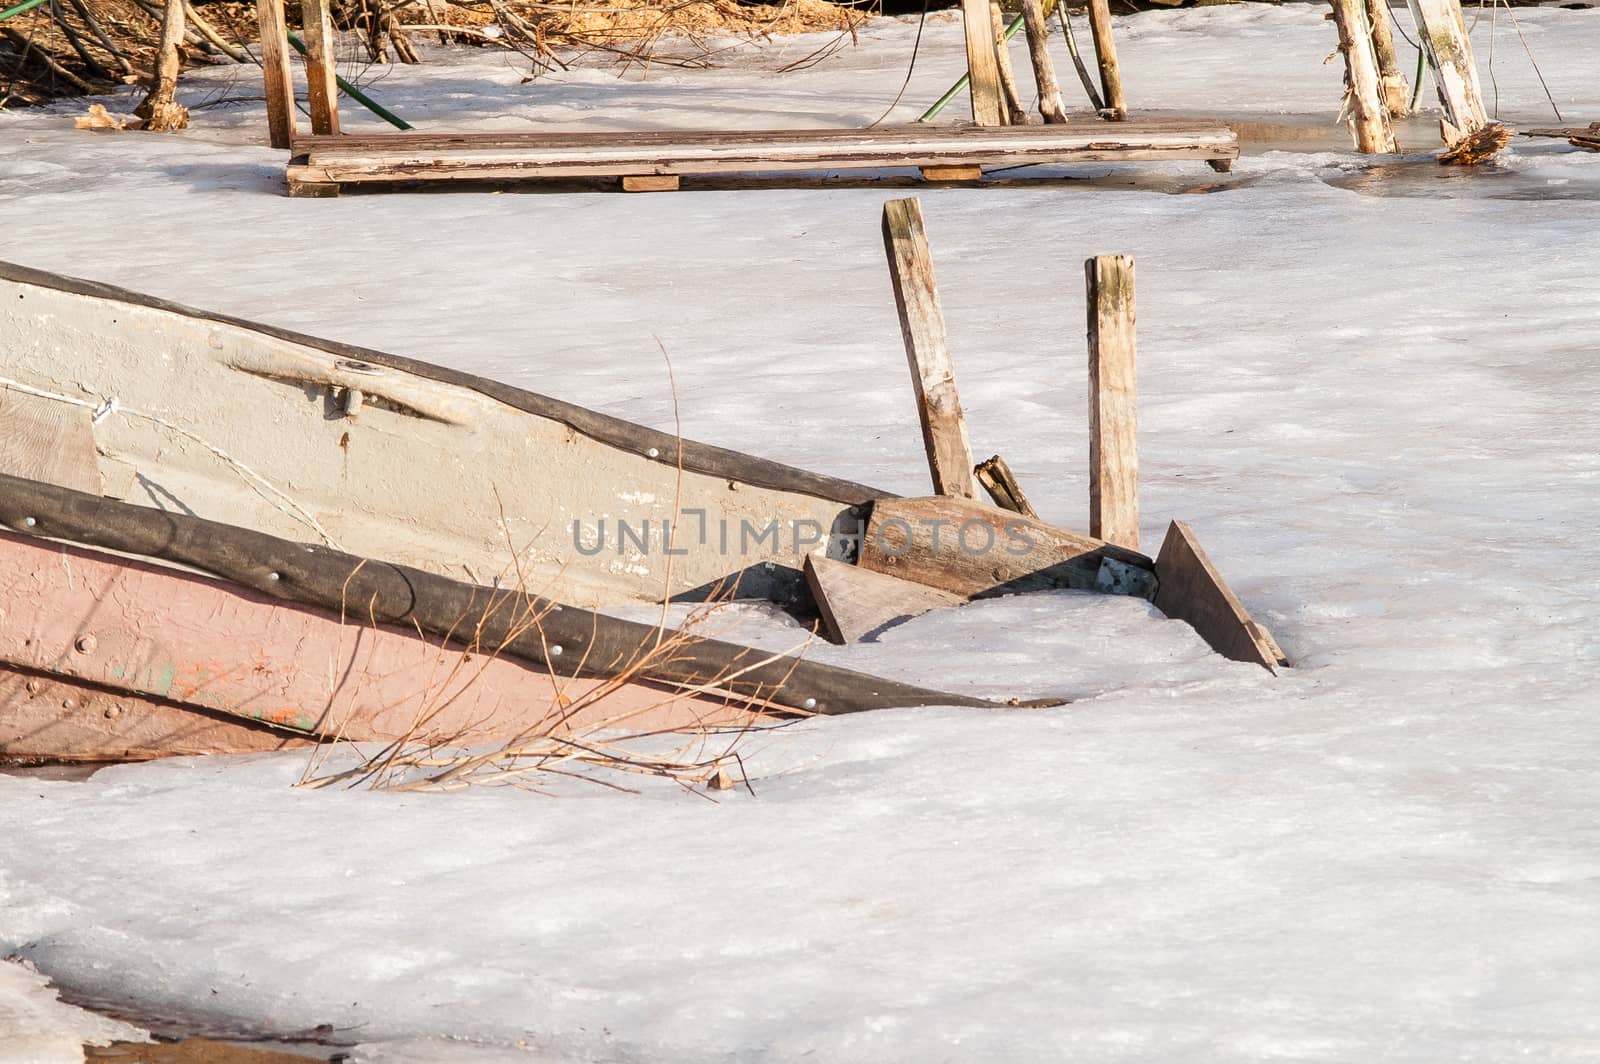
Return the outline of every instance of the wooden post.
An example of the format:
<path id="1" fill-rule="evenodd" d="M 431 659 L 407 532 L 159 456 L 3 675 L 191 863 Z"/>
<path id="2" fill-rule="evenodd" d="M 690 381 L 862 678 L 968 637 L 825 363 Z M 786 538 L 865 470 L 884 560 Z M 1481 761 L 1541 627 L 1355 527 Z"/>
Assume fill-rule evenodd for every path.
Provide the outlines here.
<path id="1" fill-rule="evenodd" d="M 256 8 L 261 49 L 270 141 L 272 148 L 289 149 L 295 129 L 295 107 L 292 77 L 286 46 L 287 25 L 284 10 L 284 0 L 257 0 Z"/>
<path id="2" fill-rule="evenodd" d="M 1365 0 L 1380 77 L 1380 92 L 1390 118 L 1404 117 L 1409 114 L 1409 86 L 1400 66 L 1394 41 L 1393 16 L 1387 0 Z"/>
<path id="3" fill-rule="evenodd" d="M 972 454 L 956 384 L 919 201 L 913 198 L 885 202 L 883 214 L 883 234 L 905 349 L 912 376 L 934 489 L 938 495 L 976 498 L 977 491 Z"/>
<path id="4" fill-rule="evenodd" d="M 1048 51 L 1048 25 L 1040 0 L 1022 0 L 1022 10 L 1031 59 L 1040 98 L 1039 102 L 1041 115 L 1045 123 L 1065 123 L 1067 119 L 1061 92 Z"/>
<path id="5" fill-rule="evenodd" d="M 1488 125 L 1488 117 L 1483 101 L 1472 52 L 1458 0 L 1410 0 L 1424 49 L 1430 64 L 1445 117 L 1441 122 L 1441 134 L 1446 144 L 1450 147 Z"/>
<path id="6" fill-rule="evenodd" d="M 963 23 L 965 35 L 973 119 L 980 126 L 997 126 L 1007 124 L 1000 94 L 998 61 L 988 0 L 962 0 Z"/>
<path id="7" fill-rule="evenodd" d="M 1108 0 L 1089 0 L 1089 14 L 1091 29 L 1099 67 L 1104 98 L 1111 119 L 1120 121 L 1127 117 L 1127 106 L 1122 84 L 1114 40 Z"/>
<path id="8" fill-rule="evenodd" d="M 313 135 L 330 135 L 339 133 L 335 39 L 332 26 L 329 0 L 302 0 L 303 26 L 306 49 L 305 64 Z"/>
<path id="9" fill-rule="evenodd" d="M 996 46 L 997 66 L 1007 120 L 1012 125 L 1028 125 L 1030 116 L 1021 101 L 1005 35 L 1006 26 L 999 4 L 991 2 L 991 20 Z"/>
<path id="10" fill-rule="evenodd" d="M 1366 0 L 1331 0 L 1334 19 L 1338 29 L 1339 46 L 1345 57 L 1347 89 L 1344 107 L 1358 150 L 1364 153 L 1394 153 L 1397 149 L 1388 111 L 1381 96 L 1379 68 L 1367 22 Z"/>
<path id="11" fill-rule="evenodd" d="M 183 0 L 166 0 L 163 11 L 160 45 L 155 60 L 153 86 L 143 102 L 135 109 L 135 113 L 146 120 L 145 129 L 157 132 L 171 131 L 185 128 L 188 123 L 188 111 L 176 102 L 176 90 L 182 62 L 181 49 L 185 34 L 185 13 Z"/>
<path id="12" fill-rule="evenodd" d="M 1135 334 L 1136 317 L 1134 259 L 1129 255 L 1111 255 L 1086 259 L 1090 440 L 1090 536 L 1135 550 L 1139 547 L 1139 532 Z"/>

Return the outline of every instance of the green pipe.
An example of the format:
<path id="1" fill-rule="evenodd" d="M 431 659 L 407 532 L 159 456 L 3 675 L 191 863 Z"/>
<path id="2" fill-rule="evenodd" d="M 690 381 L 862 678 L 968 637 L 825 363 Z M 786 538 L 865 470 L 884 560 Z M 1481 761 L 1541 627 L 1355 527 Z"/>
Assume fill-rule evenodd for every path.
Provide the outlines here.
<path id="1" fill-rule="evenodd" d="M 414 130 L 413 126 L 381 106 L 340 76 L 336 75 L 336 82 L 339 89 L 378 116 L 397 128 L 403 130 Z M 308 52 L 301 38 L 292 32 L 288 32 L 287 37 L 290 44 L 303 56 Z M 35 4 L 44 0 L 29 0 Z"/>
<path id="2" fill-rule="evenodd" d="M 47 0 L 23 0 L 25 1 L 12 7 L 0 12 L 0 22 L 17 15 L 25 12 L 43 4 Z"/>
<path id="3" fill-rule="evenodd" d="M 916 120 L 920 123 L 930 122 L 962 91 L 970 84 L 970 73 L 962 75 L 952 87 L 922 115 Z M 1024 16 L 1018 15 L 1007 28 L 1003 39 L 1008 42 L 1020 31 L 1024 23 Z"/>

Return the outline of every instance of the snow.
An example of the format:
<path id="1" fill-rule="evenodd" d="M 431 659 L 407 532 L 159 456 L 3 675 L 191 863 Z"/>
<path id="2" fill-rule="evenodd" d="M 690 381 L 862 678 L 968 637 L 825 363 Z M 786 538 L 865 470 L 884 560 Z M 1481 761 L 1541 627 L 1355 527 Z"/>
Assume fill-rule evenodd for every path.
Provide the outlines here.
<path id="1" fill-rule="evenodd" d="M 60 1002 L 48 979 L 23 965 L 0 959 L 0 1060 L 8 1064 L 82 1064 L 84 1044 L 105 1045 L 113 1041 L 140 1042 L 149 1040 L 144 1032 L 127 1024 L 104 1018 Z"/>
<path id="2" fill-rule="evenodd" d="M 1600 374 L 1592 354 L 1600 307 L 1600 157 L 1520 139 L 1503 165 L 1467 175 L 1418 156 L 1375 165 L 1345 153 L 1249 155 L 1227 179 L 1189 165 L 1062 167 L 1064 180 L 980 190 L 920 190 L 975 449 L 1004 454 L 1047 519 L 1086 523 L 1082 258 L 1125 251 L 1138 258 L 1143 539 L 1153 548 L 1170 516 L 1188 520 L 1245 602 L 1301 667 L 1280 677 L 1225 661 L 1138 602 L 1065 593 L 991 602 L 923 617 L 868 645 L 813 650 L 822 659 L 957 690 L 1074 696 L 1074 705 L 1040 712 L 920 710 L 805 722 L 748 742 L 754 789 L 706 801 L 665 783 L 628 796 L 568 782 L 554 799 L 499 789 L 436 797 L 296 790 L 299 755 L 110 768 L 81 783 L 0 776 L 0 943 L 75 991 L 250 1032 L 301 1032 L 327 1022 L 372 1061 L 630 1060 L 1488 1060 L 1600 1056 L 1600 822 L 1596 792 L 1599 552 Z M 184 136 L 76 133 L 71 107 L 0 115 L 0 257 L 476 371 L 662 428 L 674 425 L 660 342 L 672 355 L 686 435 L 902 492 L 928 490 L 877 230 L 886 187 L 684 192 L 672 196 L 407 194 L 292 202 L 279 196 L 282 156 L 258 146 L 258 102 L 201 110 Z M 828 38 L 780 39 L 711 71 L 654 71 L 643 81 L 589 68 L 527 85 L 501 55 L 477 54 L 387 74 L 372 91 L 419 125 L 751 126 L 870 122 L 898 91 L 914 23 L 882 19 L 824 64 L 774 76 Z M 1340 81 L 1320 6 L 1248 6 L 1150 13 L 1118 22 L 1130 96 L 1156 110 L 1331 121 Z M 1517 16 L 1569 121 L 1600 118 L 1600 11 L 1520 10 Z M 1496 70 L 1505 116 L 1524 125 L 1551 121 L 1531 72 L 1502 22 Z M 959 29 L 933 21 L 901 118 L 943 91 L 960 59 Z M 728 613 L 751 641 L 784 645 L 795 633 L 757 608 Z M 235 71 L 191 81 L 192 101 L 222 92 Z"/>

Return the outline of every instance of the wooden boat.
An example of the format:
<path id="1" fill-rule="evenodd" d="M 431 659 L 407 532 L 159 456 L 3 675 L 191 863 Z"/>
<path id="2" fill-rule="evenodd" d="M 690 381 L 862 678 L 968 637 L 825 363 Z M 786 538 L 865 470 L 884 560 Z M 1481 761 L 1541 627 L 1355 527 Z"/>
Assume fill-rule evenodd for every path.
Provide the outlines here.
<path id="1" fill-rule="evenodd" d="M 98 759 L 273 748 L 335 737 L 382 740 L 408 734 L 489 741 L 555 715 L 564 726 L 623 720 L 629 728 L 735 724 L 758 712 L 839 713 L 903 705 L 1000 705 L 608 617 L 597 606 L 757 595 L 806 610 L 822 592 L 816 564 L 868 562 L 861 532 L 914 516 L 922 502 L 661 433 L 519 389 L 420 362 L 191 309 L 107 286 L 0 263 L 0 560 L 0 757 Z M 1141 594 L 1194 625 L 1223 654 L 1272 666 L 1279 656 L 1186 536 L 1159 560 L 1035 523 L 1041 551 L 992 566 L 954 573 L 915 543 L 883 559 L 890 574 L 938 589 L 938 601 L 1060 585 Z M 824 580 L 851 583 L 856 566 L 830 564 Z M 1007 514 L 978 506 L 977 520 Z"/>

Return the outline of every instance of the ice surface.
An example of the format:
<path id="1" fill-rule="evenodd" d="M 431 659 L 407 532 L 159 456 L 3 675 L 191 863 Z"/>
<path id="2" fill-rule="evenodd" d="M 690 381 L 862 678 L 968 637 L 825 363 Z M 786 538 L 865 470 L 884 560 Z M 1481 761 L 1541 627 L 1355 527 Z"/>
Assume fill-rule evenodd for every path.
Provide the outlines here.
<path id="1" fill-rule="evenodd" d="M 84 1044 L 106 1045 L 113 1041 L 139 1042 L 148 1041 L 145 1032 L 126 1024 L 99 1016 L 60 1002 L 46 977 L 19 964 L 0 959 L 0 1062 L 7 1064 L 82 1064 Z"/>
<path id="2" fill-rule="evenodd" d="M 1227 179 L 1189 166 L 1061 168 L 1067 183 L 921 192 L 974 447 L 1004 454 L 1047 519 L 1083 526 L 1087 486 L 1081 259 L 1124 251 L 1138 259 L 1144 539 L 1153 549 L 1168 517 L 1187 519 L 1245 602 L 1302 667 L 1280 678 L 1215 658 L 1189 630 L 1132 601 L 1061 593 L 927 615 L 861 647 L 814 649 L 818 658 L 958 690 L 1074 696 L 1072 706 L 1029 712 L 912 711 L 803 723 L 749 743 L 755 790 L 709 802 L 664 784 L 631 796 L 565 785 L 559 800 L 485 789 L 447 797 L 293 791 L 299 757 L 118 767 L 80 784 L 0 777 L 0 942 L 75 989 L 282 1034 L 330 1023 L 372 1059 L 831 1060 L 1450 1060 L 1600 1056 L 1600 788 L 1596 788 L 1600 446 L 1600 157 L 1520 140 L 1502 165 L 1466 175 L 1414 156 L 1375 167 L 1347 153 L 1252 155 Z M 904 493 L 929 490 L 877 228 L 887 188 L 683 192 L 672 196 L 408 194 L 288 201 L 255 102 L 202 110 L 183 136 L 76 133 L 75 106 L 0 115 L 0 257 L 472 370 L 666 429 L 674 417 L 658 340 L 671 352 L 686 434 Z M 386 74 L 373 92 L 423 127 L 852 125 L 878 117 L 902 79 L 913 24 L 883 20 L 825 64 L 774 77 L 825 37 L 739 50 L 728 69 L 620 78 L 594 68 L 526 85 L 503 56 L 484 54 Z M 1175 113 L 1333 113 L 1340 81 L 1320 6 L 1249 6 L 1144 14 L 1118 24 L 1134 104 Z M 1600 11 L 1520 10 L 1518 17 L 1569 120 L 1600 118 Z M 961 61 L 958 29 L 934 22 L 901 118 L 943 90 Z M 1552 121 L 1502 22 L 1496 68 L 1504 112 L 1523 124 Z M 757 609 L 729 611 L 750 639 L 770 644 L 796 635 Z M 190 83 L 191 103 L 246 75 L 214 71 Z"/>

